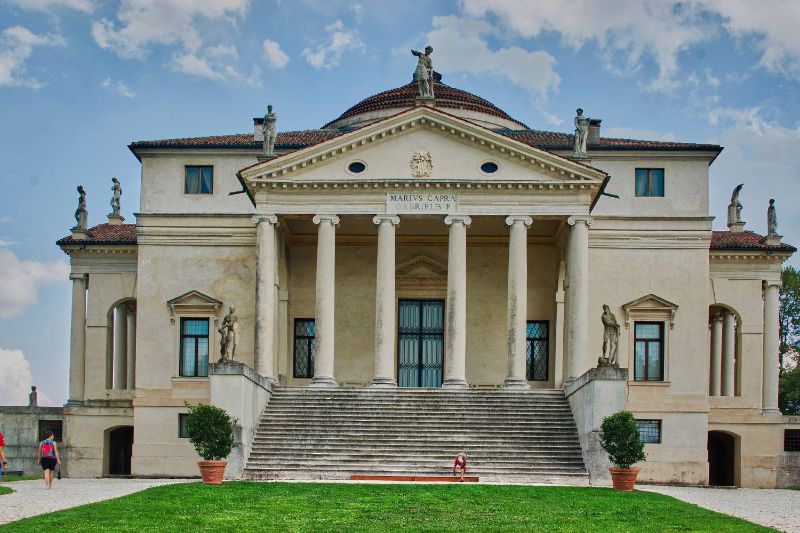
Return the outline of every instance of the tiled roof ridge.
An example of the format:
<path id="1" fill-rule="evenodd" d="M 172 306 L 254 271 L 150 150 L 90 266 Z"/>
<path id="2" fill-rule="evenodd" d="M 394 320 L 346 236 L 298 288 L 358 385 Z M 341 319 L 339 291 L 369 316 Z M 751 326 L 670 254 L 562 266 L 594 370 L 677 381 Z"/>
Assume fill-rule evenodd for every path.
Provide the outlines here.
<path id="1" fill-rule="evenodd" d="M 767 244 L 764 236 L 749 230 L 738 232 L 724 231 L 713 231 L 710 247 L 711 250 L 726 251 L 724 250 L 737 251 L 759 251 L 786 252 L 793 253 L 798 250 L 794 246 L 781 242 L 778 244 Z"/>
<path id="2" fill-rule="evenodd" d="M 137 243 L 135 224 L 113 224 L 103 223 L 87 229 L 87 237 L 84 239 L 76 239 L 74 235 L 70 235 L 61 239 L 56 242 L 57 246 L 70 245 L 136 245 Z"/>

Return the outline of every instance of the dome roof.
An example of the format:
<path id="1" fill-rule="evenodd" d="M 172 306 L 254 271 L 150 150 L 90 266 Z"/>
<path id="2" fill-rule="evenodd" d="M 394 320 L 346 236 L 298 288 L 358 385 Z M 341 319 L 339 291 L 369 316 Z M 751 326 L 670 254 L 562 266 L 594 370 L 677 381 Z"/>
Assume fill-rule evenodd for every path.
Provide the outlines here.
<path id="1" fill-rule="evenodd" d="M 435 107 L 446 110 L 452 114 L 491 129 L 527 129 L 526 125 L 513 118 L 504 111 L 488 101 L 471 93 L 443 84 L 437 80 L 434 85 Z M 406 85 L 379 93 L 362 100 L 344 112 L 336 119 L 323 126 L 323 129 L 335 128 L 359 127 L 400 112 L 405 109 L 415 107 L 419 93 L 417 84 L 413 81 Z"/>

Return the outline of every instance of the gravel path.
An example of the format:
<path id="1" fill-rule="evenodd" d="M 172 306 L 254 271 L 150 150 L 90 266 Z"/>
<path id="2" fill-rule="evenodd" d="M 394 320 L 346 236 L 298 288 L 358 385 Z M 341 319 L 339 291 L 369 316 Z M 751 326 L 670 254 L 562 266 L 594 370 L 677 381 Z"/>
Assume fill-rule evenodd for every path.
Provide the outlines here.
<path id="1" fill-rule="evenodd" d="M 51 490 L 45 489 L 43 480 L 18 481 L 0 484 L 11 488 L 16 492 L 0 496 L 0 524 L 6 523 L 28 517 L 118 497 L 144 490 L 151 487 L 190 481 L 178 479 L 64 479 L 55 481 Z"/>
<path id="2" fill-rule="evenodd" d="M 800 491 L 783 489 L 719 489 L 713 488 L 637 485 L 636 490 L 649 491 L 671 496 L 683 501 L 708 509 L 744 519 L 748 521 L 787 532 L 800 533 Z"/>

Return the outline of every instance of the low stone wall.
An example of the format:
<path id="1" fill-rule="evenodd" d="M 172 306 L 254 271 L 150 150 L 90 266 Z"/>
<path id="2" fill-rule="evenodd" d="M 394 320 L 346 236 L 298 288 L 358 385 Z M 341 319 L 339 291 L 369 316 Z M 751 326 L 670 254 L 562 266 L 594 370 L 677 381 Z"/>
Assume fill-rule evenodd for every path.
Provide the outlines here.
<path id="1" fill-rule="evenodd" d="M 35 475 L 42 471 L 36 462 L 37 449 L 39 441 L 39 420 L 53 420 L 62 421 L 62 428 L 64 418 L 63 407 L 17 407 L 1 406 L 0 411 L 0 430 L 3 434 L 6 445 L 5 452 L 8 463 L 8 469 L 12 471 L 22 471 L 24 475 Z M 67 448 L 62 443 L 57 441 L 58 450 L 64 472 L 67 472 L 69 454 Z"/>
<path id="2" fill-rule="evenodd" d="M 779 488 L 800 487 L 800 451 L 794 452 L 784 451 L 778 459 L 777 486 Z M 800 430 L 800 416 L 787 416 L 781 429 L 781 444 L 783 450 L 783 445 L 784 431 L 788 429 L 791 430 Z"/>
<path id="3" fill-rule="evenodd" d="M 577 427 L 585 465 L 592 483 L 609 481 L 611 477 L 607 469 L 611 466 L 606 454 L 599 445 L 598 438 L 602 418 L 625 409 L 627 370 L 609 367 L 593 368 L 565 385 L 565 394 L 570 404 Z"/>
<path id="4" fill-rule="evenodd" d="M 209 365 L 210 391 L 210 403 L 225 410 L 228 414 L 237 420 L 236 437 L 236 446 L 228 458 L 228 465 L 225 472 L 225 479 L 241 479 L 246 462 L 251 450 L 255 432 L 262 412 L 270 399 L 273 389 L 272 383 L 245 364 L 233 361 Z"/>

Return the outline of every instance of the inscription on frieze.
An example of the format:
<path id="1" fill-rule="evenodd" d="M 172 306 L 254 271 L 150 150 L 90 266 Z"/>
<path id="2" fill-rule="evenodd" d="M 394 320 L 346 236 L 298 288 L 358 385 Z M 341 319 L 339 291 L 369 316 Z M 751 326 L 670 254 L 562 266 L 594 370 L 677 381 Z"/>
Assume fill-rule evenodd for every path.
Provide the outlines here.
<path id="1" fill-rule="evenodd" d="M 452 214 L 458 212 L 458 195 L 454 194 L 434 193 L 398 193 L 388 192 L 386 202 L 386 213 L 393 214 Z"/>

